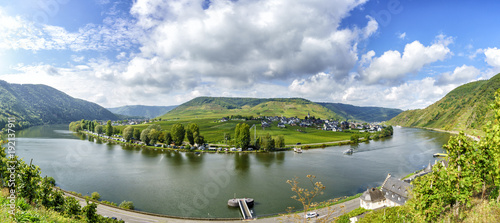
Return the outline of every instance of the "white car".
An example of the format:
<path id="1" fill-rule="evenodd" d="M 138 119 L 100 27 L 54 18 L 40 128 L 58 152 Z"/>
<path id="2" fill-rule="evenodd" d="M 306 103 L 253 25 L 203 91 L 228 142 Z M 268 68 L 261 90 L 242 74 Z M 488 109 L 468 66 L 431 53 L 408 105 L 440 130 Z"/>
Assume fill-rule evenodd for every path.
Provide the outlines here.
<path id="1" fill-rule="evenodd" d="M 318 217 L 320 215 L 316 212 L 310 212 L 306 214 L 305 217 L 306 219 Z"/>

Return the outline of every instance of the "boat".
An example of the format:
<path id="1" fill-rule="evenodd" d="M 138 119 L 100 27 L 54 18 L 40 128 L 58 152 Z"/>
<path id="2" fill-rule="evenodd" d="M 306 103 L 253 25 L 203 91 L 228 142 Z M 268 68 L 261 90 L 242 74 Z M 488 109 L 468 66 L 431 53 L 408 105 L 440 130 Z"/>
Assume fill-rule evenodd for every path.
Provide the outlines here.
<path id="1" fill-rule="evenodd" d="M 294 152 L 298 153 L 302 153 L 302 149 L 300 148 L 296 148 L 298 147 L 294 148 Z"/>
<path id="2" fill-rule="evenodd" d="M 344 151 L 343 154 L 348 155 L 352 155 L 353 153 L 353 149 L 351 148 L 349 149 Z"/>
<path id="3" fill-rule="evenodd" d="M 449 155 L 445 153 L 436 153 L 432 155 L 434 156 L 432 157 L 446 157 Z"/>

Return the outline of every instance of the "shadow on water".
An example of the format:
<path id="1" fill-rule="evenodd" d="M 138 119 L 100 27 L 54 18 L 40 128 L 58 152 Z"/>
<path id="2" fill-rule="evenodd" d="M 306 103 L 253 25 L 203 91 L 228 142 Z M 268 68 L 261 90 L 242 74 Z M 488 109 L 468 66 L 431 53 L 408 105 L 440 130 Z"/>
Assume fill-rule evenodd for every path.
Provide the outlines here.
<path id="1" fill-rule="evenodd" d="M 246 173 L 250 166 L 250 162 L 249 155 L 246 153 L 236 153 L 234 158 L 235 164 L 235 169 L 244 172 L 242 173 Z"/>

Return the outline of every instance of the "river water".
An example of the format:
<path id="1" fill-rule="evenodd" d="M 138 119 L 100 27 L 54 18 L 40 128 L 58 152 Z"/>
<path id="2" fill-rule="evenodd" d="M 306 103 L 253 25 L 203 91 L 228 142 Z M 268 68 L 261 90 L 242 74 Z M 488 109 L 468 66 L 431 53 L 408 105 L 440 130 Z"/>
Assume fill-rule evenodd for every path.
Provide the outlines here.
<path id="1" fill-rule="evenodd" d="M 254 213 L 259 216 L 283 212 L 289 207 L 301 208 L 299 203 L 290 198 L 294 195 L 286 181 L 297 176 L 302 186 L 307 186 L 306 175 L 311 174 L 316 176 L 326 187 L 324 194 L 319 197 L 318 201 L 355 194 L 364 191 L 368 187 L 380 186 L 388 173 L 398 177 L 402 177 L 425 166 L 430 162 L 434 163 L 433 153 L 442 152 L 442 146 L 449 138 L 450 134 L 426 130 L 407 128 L 396 128 L 392 137 L 368 143 L 306 150 L 301 155 L 290 151 L 260 154 L 200 154 L 149 150 L 104 142 L 68 131 L 67 125 L 34 126 L 17 133 L 16 151 L 19 156 L 41 167 L 43 176 L 47 175 L 55 178 L 58 186 L 64 189 L 88 195 L 95 191 L 101 195 L 101 199 L 119 203 L 125 200 L 133 202 L 136 209 L 148 212 L 180 216 L 203 217 L 240 217 L 239 209 L 227 207 L 227 200 L 234 197 L 250 197 L 255 199 Z M 349 148 L 354 148 L 354 155 L 343 155 L 343 151 Z"/>

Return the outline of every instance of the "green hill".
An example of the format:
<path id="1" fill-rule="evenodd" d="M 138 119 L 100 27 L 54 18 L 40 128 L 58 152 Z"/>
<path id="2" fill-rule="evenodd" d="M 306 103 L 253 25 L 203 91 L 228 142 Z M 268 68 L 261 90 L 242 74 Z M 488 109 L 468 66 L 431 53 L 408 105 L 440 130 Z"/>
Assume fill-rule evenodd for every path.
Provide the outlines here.
<path id="1" fill-rule="evenodd" d="M 377 107 L 362 107 L 345 104 L 339 103 L 317 103 L 331 110 L 345 119 L 352 120 L 362 121 L 367 122 L 380 122 L 389 120 L 401 113 L 404 110 L 387 108 Z"/>
<path id="2" fill-rule="evenodd" d="M 178 106 L 154 106 L 134 105 L 129 105 L 125 106 L 112 108 L 106 108 L 113 113 L 121 115 L 130 116 L 136 116 L 148 118 L 154 118 L 162 115 L 177 107 Z"/>
<path id="3" fill-rule="evenodd" d="M 330 118 L 340 119 L 343 118 L 334 112 L 318 104 L 305 99 L 297 98 L 276 98 L 272 99 L 252 98 L 239 98 L 217 97 L 198 97 L 179 106 L 161 117 L 163 118 L 172 119 L 176 118 L 180 119 L 197 118 L 220 118 L 233 115 L 252 116 L 275 116 L 298 117 L 303 118 L 309 114 L 321 119 Z"/>
<path id="4" fill-rule="evenodd" d="M 450 92 L 443 98 L 435 103 L 424 109 L 405 111 L 388 122 L 394 125 L 398 125 L 410 127 L 424 127 L 458 131 L 463 130 L 482 130 L 482 128 L 488 121 L 492 121 L 494 116 L 489 106 L 494 100 L 494 93 L 500 86 L 500 74 L 497 75 L 488 80 L 477 81 L 463 85 Z"/>
<path id="5" fill-rule="evenodd" d="M 16 117 L 16 123 L 19 128 L 24 128 L 29 126 L 45 124 L 67 123 L 74 121 L 83 119 L 92 120 L 114 120 L 118 119 L 115 115 L 104 108 L 94 103 L 79 99 L 75 99 L 60 91 L 51 87 L 45 85 L 17 84 L 10 84 L 4 81 L 0 80 L 0 126 L 3 127 L 6 125 L 8 117 Z"/>

